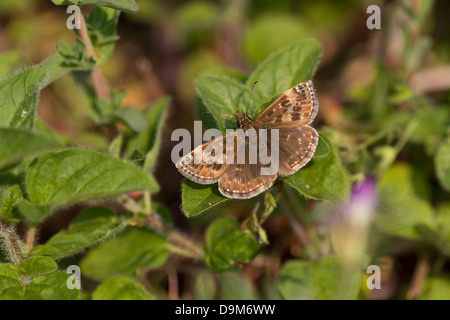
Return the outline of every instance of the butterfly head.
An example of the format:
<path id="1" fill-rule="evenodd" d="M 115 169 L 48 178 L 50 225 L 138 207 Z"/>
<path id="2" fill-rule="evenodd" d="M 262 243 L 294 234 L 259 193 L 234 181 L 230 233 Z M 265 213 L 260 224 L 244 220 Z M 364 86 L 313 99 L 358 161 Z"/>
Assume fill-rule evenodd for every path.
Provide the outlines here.
<path id="1" fill-rule="evenodd" d="M 239 110 L 237 110 L 235 114 L 236 121 L 239 128 L 243 129 L 244 131 L 249 127 L 252 120 L 248 115 L 243 112 Z"/>

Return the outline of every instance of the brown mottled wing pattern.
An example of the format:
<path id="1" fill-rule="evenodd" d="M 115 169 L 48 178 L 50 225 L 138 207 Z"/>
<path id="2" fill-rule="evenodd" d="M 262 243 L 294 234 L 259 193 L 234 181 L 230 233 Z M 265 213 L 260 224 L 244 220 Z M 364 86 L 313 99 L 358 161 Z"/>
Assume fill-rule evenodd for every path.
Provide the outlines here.
<path id="1" fill-rule="evenodd" d="M 294 87 L 286 91 L 282 94 L 272 103 L 265 109 L 255 117 L 254 123 L 258 126 L 264 128 L 278 128 L 298 126 L 312 123 L 318 111 L 319 105 L 312 82 L 308 80 L 300 83 Z"/>
<path id="2" fill-rule="evenodd" d="M 315 129 L 309 126 L 317 115 L 318 109 L 318 101 L 311 81 L 304 81 L 284 93 L 257 116 L 254 121 L 249 123 L 249 127 L 257 129 L 279 129 L 279 162 L 278 173 L 281 177 L 293 174 L 311 160 L 318 142 L 318 135 Z M 179 171 L 186 177 L 197 183 L 208 184 L 218 182 L 219 190 L 224 196 L 235 199 L 246 199 L 251 198 L 270 188 L 278 174 L 267 175 L 260 174 L 262 166 L 258 160 L 258 164 L 249 164 L 248 157 L 244 164 L 227 163 L 223 157 L 221 162 L 217 161 L 219 157 L 225 155 L 230 148 L 238 149 L 245 148 L 247 156 L 249 147 L 247 141 L 244 146 L 233 143 L 229 146 L 226 145 L 227 136 L 223 136 L 199 146 L 190 153 L 181 158 L 176 164 Z M 209 147 L 224 150 L 220 156 L 213 154 L 206 156 L 207 160 L 214 160 L 212 164 L 206 161 L 197 164 L 193 162 L 195 151 L 202 151 Z M 273 150 L 274 145 L 269 145 L 269 150 Z"/>
<path id="3" fill-rule="evenodd" d="M 313 156 L 318 142 L 318 134 L 315 129 L 307 125 L 296 127 L 287 127 L 279 130 L 279 163 L 278 174 L 281 176 L 288 176 L 294 173 L 307 164 Z"/>
<path id="4" fill-rule="evenodd" d="M 193 181 L 202 184 L 212 184 L 217 182 L 224 172 L 227 166 L 226 161 L 216 161 L 219 159 L 214 159 L 213 163 L 206 162 L 209 159 L 205 159 L 200 163 L 195 163 L 194 158 L 195 152 L 201 151 L 203 152 L 208 146 L 212 148 L 222 149 L 224 154 L 226 155 L 226 136 L 222 136 L 205 143 L 197 147 L 192 151 L 178 160 L 176 166 L 181 174 Z"/>
<path id="5" fill-rule="evenodd" d="M 256 164 L 237 164 L 235 165 L 229 165 L 222 176 L 219 180 L 219 190 L 224 196 L 235 199 L 249 199 L 269 189 L 272 185 L 277 176 L 276 174 L 272 175 L 261 175 L 260 169 L 260 165 Z"/>
<path id="6" fill-rule="evenodd" d="M 285 92 L 264 110 L 256 116 L 254 123 L 255 127 L 273 129 L 279 129 L 279 163 L 278 174 L 281 176 L 289 176 L 297 171 L 309 162 L 314 154 L 318 141 L 318 134 L 315 129 L 308 125 L 312 122 L 317 114 L 319 106 L 318 102 L 312 82 L 308 80 L 302 82 Z"/>

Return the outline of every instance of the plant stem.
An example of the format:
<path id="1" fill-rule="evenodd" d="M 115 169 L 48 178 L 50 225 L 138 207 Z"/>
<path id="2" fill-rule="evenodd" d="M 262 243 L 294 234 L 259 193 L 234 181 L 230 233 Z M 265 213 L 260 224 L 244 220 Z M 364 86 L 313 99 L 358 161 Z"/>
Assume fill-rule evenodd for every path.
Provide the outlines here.
<path id="1" fill-rule="evenodd" d="M 174 230 L 169 229 L 162 223 L 157 215 L 152 214 L 151 208 L 143 208 L 137 203 L 132 199 L 128 197 L 123 197 L 121 201 L 124 207 L 132 212 L 136 213 L 143 212 L 147 217 L 146 221 L 149 226 L 150 227 L 166 235 L 169 240 L 176 246 L 181 247 L 180 250 L 170 250 L 172 251 L 176 251 L 178 254 L 192 258 L 199 259 L 203 256 L 203 249 L 187 237 L 179 232 Z"/>
<path id="2" fill-rule="evenodd" d="M 21 247 L 19 238 L 12 226 L 8 223 L 4 221 L 0 221 L 0 234 L 3 238 L 10 260 L 15 264 L 19 264 L 25 260 L 25 256 L 23 252 Z"/>
<path id="3" fill-rule="evenodd" d="M 414 272 L 412 281 L 409 289 L 407 293 L 407 298 L 411 300 L 412 299 L 417 299 L 420 295 L 422 291 L 425 281 L 428 276 L 430 269 L 430 267 L 427 256 L 421 256 L 418 261 Z"/>
<path id="4" fill-rule="evenodd" d="M 282 202 L 286 210 L 285 211 L 287 217 L 294 232 L 301 244 L 303 248 L 307 248 L 312 244 L 306 231 L 301 224 L 299 224 L 294 215 L 297 210 L 285 188 L 281 187 L 280 190 Z"/>
<path id="5" fill-rule="evenodd" d="M 203 255 L 203 250 L 196 244 L 184 235 L 174 230 L 170 230 L 160 221 L 158 217 L 154 215 L 150 215 L 146 220 L 152 228 L 157 230 L 167 235 L 170 240 L 177 245 L 191 252 L 193 257 L 200 259 Z"/>
<path id="6" fill-rule="evenodd" d="M 36 232 L 36 227 L 34 226 L 30 226 L 28 229 L 26 237 L 26 251 L 29 252 L 30 252 L 34 245 L 34 241 Z"/>
<path id="7" fill-rule="evenodd" d="M 92 70 L 91 75 L 95 92 L 98 97 L 105 100 L 109 100 L 109 96 L 100 68 L 97 66 Z M 81 21 L 79 33 L 80 38 L 86 46 L 86 53 L 88 58 L 91 57 L 97 62 L 97 59 L 94 48 L 89 35 L 84 15 L 81 15 Z"/>

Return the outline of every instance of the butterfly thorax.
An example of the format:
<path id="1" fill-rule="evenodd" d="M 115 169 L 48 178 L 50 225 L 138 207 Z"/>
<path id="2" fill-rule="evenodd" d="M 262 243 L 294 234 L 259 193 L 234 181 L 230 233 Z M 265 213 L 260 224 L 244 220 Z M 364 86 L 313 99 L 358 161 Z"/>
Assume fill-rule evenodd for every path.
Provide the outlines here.
<path id="1" fill-rule="evenodd" d="M 248 128 L 252 127 L 251 122 L 252 124 L 252 119 L 246 114 L 243 112 L 238 110 L 237 112 L 236 110 L 235 116 L 237 123 L 238 127 L 244 130 L 245 132 Z"/>

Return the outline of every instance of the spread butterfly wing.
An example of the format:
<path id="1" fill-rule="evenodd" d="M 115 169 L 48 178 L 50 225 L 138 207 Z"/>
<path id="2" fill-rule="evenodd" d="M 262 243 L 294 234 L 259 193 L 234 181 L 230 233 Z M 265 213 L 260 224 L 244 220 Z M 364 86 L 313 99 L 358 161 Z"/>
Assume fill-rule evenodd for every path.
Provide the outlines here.
<path id="1" fill-rule="evenodd" d="M 319 106 L 314 87 L 310 80 L 301 82 L 297 85 L 281 94 L 278 98 L 260 113 L 255 117 L 255 122 L 259 127 L 266 128 L 279 128 L 303 125 L 312 123 L 318 111 Z"/>
<path id="2" fill-rule="evenodd" d="M 315 129 L 307 125 L 296 127 L 287 127 L 279 130 L 279 161 L 278 174 L 281 176 L 288 176 L 294 173 L 307 164 L 313 156 L 318 142 L 318 134 Z"/>
<path id="3" fill-rule="evenodd" d="M 222 136 L 205 143 L 197 147 L 192 151 L 181 158 L 177 161 L 176 166 L 181 174 L 195 182 L 202 184 L 212 184 L 218 181 L 226 169 L 227 164 L 225 163 L 226 147 L 226 136 Z"/>
<path id="4" fill-rule="evenodd" d="M 234 199 L 249 199 L 269 189 L 272 185 L 277 176 L 276 174 L 272 175 L 261 175 L 261 166 L 258 164 L 249 164 L 237 164 L 229 165 L 222 176 L 219 180 L 219 191 L 225 196 Z"/>

